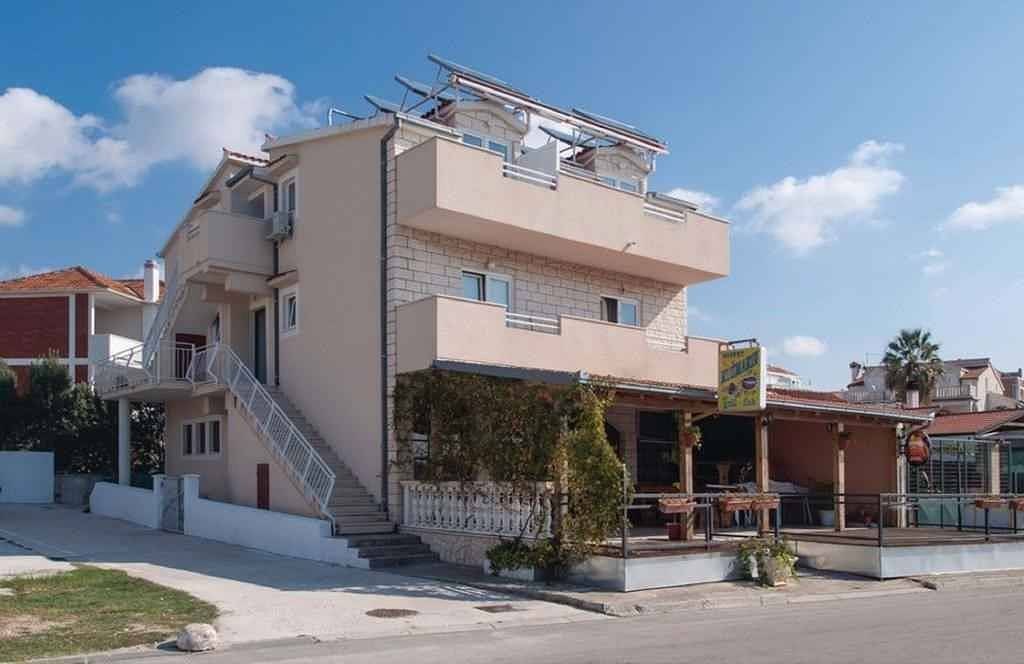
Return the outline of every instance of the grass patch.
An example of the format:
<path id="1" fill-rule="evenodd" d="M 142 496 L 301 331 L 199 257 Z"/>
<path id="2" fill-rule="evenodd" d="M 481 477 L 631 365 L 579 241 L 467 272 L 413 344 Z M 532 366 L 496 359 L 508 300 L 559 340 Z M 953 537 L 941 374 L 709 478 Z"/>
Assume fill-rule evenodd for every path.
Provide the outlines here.
<path id="1" fill-rule="evenodd" d="M 215 607 L 184 592 L 132 577 L 120 571 L 81 566 L 71 571 L 48 576 L 22 577 L 0 581 L 0 588 L 12 589 L 13 595 L 0 593 L 0 662 L 100 651 L 159 642 L 173 634 L 185 624 L 195 622 L 212 622 L 218 613 Z"/>

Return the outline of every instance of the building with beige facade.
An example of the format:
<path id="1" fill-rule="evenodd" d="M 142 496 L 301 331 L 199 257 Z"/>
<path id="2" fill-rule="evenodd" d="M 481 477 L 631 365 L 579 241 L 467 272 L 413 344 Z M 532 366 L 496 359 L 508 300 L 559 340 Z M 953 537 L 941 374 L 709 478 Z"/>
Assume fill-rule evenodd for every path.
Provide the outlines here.
<path id="1" fill-rule="evenodd" d="M 715 386 L 718 342 L 689 334 L 686 311 L 688 288 L 729 273 L 729 223 L 648 188 L 656 159 L 669 151 L 662 142 L 629 126 L 584 111 L 555 108 L 490 77 L 437 59 L 443 74 L 433 86 L 398 77 L 412 101 L 401 105 L 368 96 L 375 113 L 293 136 L 269 138 L 258 157 L 224 150 L 222 160 L 159 252 L 166 265 L 166 295 L 149 333 L 136 347 L 113 355 L 96 382 L 105 397 L 165 401 L 167 410 L 167 474 L 200 474 L 201 494 L 215 500 L 328 519 L 340 535 L 392 533 L 401 513 L 402 476 L 393 466 L 396 445 L 390 426 L 390 394 L 398 374 L 433 367 L 511 376 L 611 377 L 618 382 L 673 394 Z M 609 414 L 628 463 L 641 480 L 661 473 L 645 460 L 644 449 L 660 450 L 665 414 L 621 405 Z M 542 139 L 528 146 L 530 128 L 546 124 Z"/>

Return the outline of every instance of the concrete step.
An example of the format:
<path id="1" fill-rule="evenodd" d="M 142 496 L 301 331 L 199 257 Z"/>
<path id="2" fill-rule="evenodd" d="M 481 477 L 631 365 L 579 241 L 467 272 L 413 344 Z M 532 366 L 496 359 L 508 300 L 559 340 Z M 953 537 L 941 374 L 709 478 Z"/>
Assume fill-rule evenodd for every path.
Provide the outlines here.
<path id="1" fill-rule="evenodd" d="M 349 548 L 354 548 L 391 545 L 400 546 L 417 544 L 421 542 L 419 536 L 396 532 L 388 534 L 367 534 L 346 536 L 346 538 Z"/>
<path id="2" fill-rule="evenodd" d="M 416 554 L 404 556 L 380 556 L 371 558 L 367 558 L 371 569 L 394 567 L 410 564 L 433 562 L 439 559 L 437 554 L 433 553 L 426 553 L 424 554 Z"/>
<path id="3" fill-rule="evenodd" d="M 376 503 L 361 504 L 344 504 L 335 506 L 331 511 L 333 515 L 337 518 L 354 515 L 377 514 L 385 514 Z"/>
<path id="4" fill-rule="evenodd" d="M 395 528 L 394 524 L 385 520 L 384 522 L 365 524 L 354 524 L 338 525 L 336 528 L 336 534 L 343 536 L 351 534 L 382 534 L 393 533 Z"/>
<path id="5" fill-rule="evenodd" d="M 372 523 L 387 521 L 387 517 L 382 511 L 377 513 L 359 514 L 335 515 L 335 521 L 336 525 L 354 525 Z"/>
<path id="6" fill-rule="evenodd" d="M 432 553 L 427 545 L 418 542 L 418 544 L 396 545 L 367 546 L 358 548 L 358 557 L 363 558 L 377 558 L 386 557 L 391 558 L 399 556 L 405 557 Z"/>

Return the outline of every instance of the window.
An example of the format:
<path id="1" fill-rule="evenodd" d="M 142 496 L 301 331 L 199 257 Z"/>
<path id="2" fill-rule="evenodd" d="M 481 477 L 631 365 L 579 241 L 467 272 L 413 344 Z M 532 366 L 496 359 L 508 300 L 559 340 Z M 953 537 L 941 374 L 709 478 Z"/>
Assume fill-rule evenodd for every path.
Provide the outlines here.
<path id="1" fill-rule="evenodd" d="M 248 198 L 246 213 L 247 215 L 262 219 L 266 217 L 265 206 L 265 197 L 262 191 Z"/>
<path id="2" fill-rule="evenodd" d="M 498 154 L 502 155 L 505 160 L 508 160 L 509 154 L 509 143 L 500 139 L 463 132 L 463 143 L 487 149 Z"/>
<path id="3" fill-rule="evenodd" d="M 297 210 L 297 196 L 296 179 L 292 177 L 285 181 L 284 188 L 284 193 L 285 211 L 294 212 Z"/>
<path id="4" fill-rule="evenodd" d="M 280 328 L 282 336 L 290 336 L 298 333 L 299 321 L 299 307 L 298 290 L 297 285 L 282 291 L 280 299 Z"/>
<path id="5" fill-rule="evenodd" d="M 624 325 L 639 326 L 639 303 L 633 300 L 623 298 L 601 297 L 601 318 L 606 321 Z"/>
<path id="6" fill-rule="evenodd" d="M 495 303 L 510 307 L 512 296 L 512 279 L 501 275 L 462 271 L 462 294 L 464 298 Z"/>
<path id="7" fill-rule="evenodd" d="M 208 417 L 203 419 L 188 421 L 182 424 L 182 455 L 188 457 L 210 457 L 219 455 L 221 451 L 221 417 Z"/>

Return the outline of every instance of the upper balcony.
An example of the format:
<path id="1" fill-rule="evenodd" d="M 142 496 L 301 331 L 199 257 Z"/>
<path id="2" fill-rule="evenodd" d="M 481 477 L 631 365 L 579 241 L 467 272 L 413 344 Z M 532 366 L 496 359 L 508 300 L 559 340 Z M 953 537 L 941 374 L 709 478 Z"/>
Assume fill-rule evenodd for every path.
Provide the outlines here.
<path id="1" fill-rule="evenodd" d="M 697 212 L 658 203 L 655 199 L 605 186 L 586 177 L 560 171 L 553 159 L 550 171 L 527 168 L 526 158 L 518 164 L 506 163 L 501 155 L 437 136 L 397 156 L 397 219 L 400 224 L 449 236 L 675 284 L 693 284 L 729 274 L 729 224 Z"/>
<path id="2" fill-rule="evenodd" d="M 640 381 L 653 381 L 711 388 L 717 386 L 718 341 L 691 337 L 684 341 L 674 342 L 650 337 L 646 329 L 564 315 L 558 318 L 544 318 L 510 313 L 501 305 L 436 294 L 398 307 L 397 324 L 397 369 L 400 374 L 433 367 L 438 360 L 564 372 L 583 371 L 593 375 Z"/>
<path id="3" fill-rule="evenodd" d="M 229 274 L 239 274 L 258 277 L 262 280 L 273 274 L 273 244 L 266 239 L 271 230 L 269 221 L 249 216 L 212 209 L 199 213 L 184 229 L 175 252 L 180 278 L 209 283 L 223 283 Z"/>

